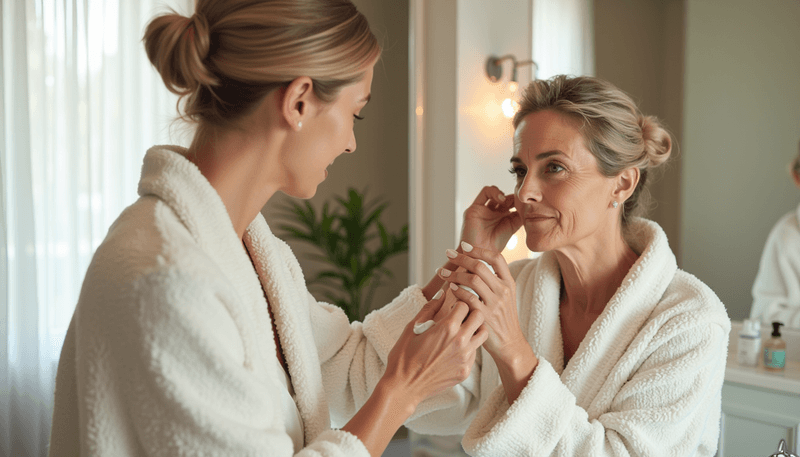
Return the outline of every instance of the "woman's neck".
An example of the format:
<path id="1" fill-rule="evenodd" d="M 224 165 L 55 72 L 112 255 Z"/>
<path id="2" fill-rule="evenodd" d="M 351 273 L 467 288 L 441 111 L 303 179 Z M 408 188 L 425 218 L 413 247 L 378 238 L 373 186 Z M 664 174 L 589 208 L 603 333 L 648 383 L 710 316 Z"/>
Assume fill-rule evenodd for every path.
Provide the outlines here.
<path id="1" fill-rule="evenodd" d="M 276 181 L 269 173 L 277 167 L 270 166 L 278 146 L 274 138 L 257 138 L 243 131 L 231 130 L 210 129 L 205 131 L 199 130 L 186 157 L 195 164 L 220 196 L 232 221 L 237 236 L 241 239 L 245 231 L 277 189 Z"/>
<path id="2" fill-rule="evenodd" d="M 624 240 L 621 229 L 617 229 L 605 236 L 587 240 L 577 246 L 556 250 L 556 255 L 562 276 L 563 288 L 562 300 L 572 308 L 580 310 L 588 314 L 599 314 L 610 300 L 635 262 L 639 257 Z"/>

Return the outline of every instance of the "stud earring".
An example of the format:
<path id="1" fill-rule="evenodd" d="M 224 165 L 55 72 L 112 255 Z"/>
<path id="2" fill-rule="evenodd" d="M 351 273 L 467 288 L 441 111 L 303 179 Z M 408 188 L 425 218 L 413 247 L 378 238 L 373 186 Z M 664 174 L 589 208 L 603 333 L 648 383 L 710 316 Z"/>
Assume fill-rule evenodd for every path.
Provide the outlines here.
<path id="1" fill-rule="evenodd" d="M 616 200 L 612 202 L 612 206 L 613 208 L 617 208 L 619 204 L 618 203 Z"/>
<path id="2" fill-rule="evenodd" d="M 301 127 L 302 129 L 302 121 L 299 121 L 297 125 L 299 130 Z"/>

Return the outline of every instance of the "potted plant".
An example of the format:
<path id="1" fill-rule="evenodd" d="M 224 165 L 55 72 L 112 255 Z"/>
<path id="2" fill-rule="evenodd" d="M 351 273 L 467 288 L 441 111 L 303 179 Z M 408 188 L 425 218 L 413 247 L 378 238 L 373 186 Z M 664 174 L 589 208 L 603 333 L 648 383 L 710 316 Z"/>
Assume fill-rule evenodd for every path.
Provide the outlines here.
<path id="1" fill-rule="evenodd" d="M 280 210 L 286 222 L 278 227 L 285 238 L 303 241 L 315 247 L 317 251 L 310 258 L 324 263 L 326 267 L 307 282 L 312 289 L 316 289 L 326 300 L 342 308 L 351 321 L 362 320 L 369 310 L 374 293 L 382 278 L 394 276 L 385 266 L 386 261 L 393 256 L 408 251 L 408 224 L 404 225 L 397 234 L 388 232 L 381 221 L 381 215 L 389 204 L 381 200 L 366 201 L 364 193 L 349 187 L 347 197 L 335 196 L 333 207 L 326 201 L 318 213 L 308 200 L 302 204 L 292 201 Z"/>

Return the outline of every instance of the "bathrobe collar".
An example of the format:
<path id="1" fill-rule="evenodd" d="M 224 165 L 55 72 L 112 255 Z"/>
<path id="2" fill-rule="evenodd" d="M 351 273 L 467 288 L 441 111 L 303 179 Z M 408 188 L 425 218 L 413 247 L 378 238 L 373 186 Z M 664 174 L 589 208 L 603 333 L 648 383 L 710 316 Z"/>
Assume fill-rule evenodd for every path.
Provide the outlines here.
<path id="1" fill-rule="evenodd" d="M 593 324 L 566 367 L 564 361 L 563 342 L 560 325 L 560 294 L 561 274 L 554 252 L 545 252 L 535 266 L 534 293 L 533 315 L 529 321 L 528 338 L 535 352 L 550 362 L 568 388 L 576 397 L 578 405 L 588 408 L 601 388 L 602 384 L 633 340 L 663 295 L 677 271 L 677 263 L 662 229 L 656 223 L 637 218 L 630 222 L 625 238 L 633 250 L 640 255 L 603 311 Z"/>
<path id="2" fill-rule="evenodd" d="M 289 249 L 285 243 L 273 235 L 261 214 L 248 226 L 243 239 L 251 257 L 244 250 L 221 198 L 196 166 L 185 158 L 186 149 L 174 146 L 158 146 L 150 149 L 145 156 L 139 188 L 140 196 L 156 196 L 173 210 L 201 248 L 215 260 L 241 298 L 241 305 L 262 311 L 248 314 L 258 316 L 258 322 L 243 322 L 243 313 L 230 306 L 229 310 L 241 330 L 245 349 L 245 366 L 252 368 L 255 356 L 263 358 L 263 366 L 272 371 L 267 374 L 273 381 L 283 375 L 274 360 L 276 353 L 269 313 L 262 312 L 267 306 L 263 291 L 267 293 L 295 393 L 295 400 L 303 422 L 305 443 L 311 442 L 321 433 L 330 428 L 329 413 L 319 369 L 309 367 L 310 362 L 318 365 L 318 357 L 308 323 L 297 317 L 299 312 L 308 312 L 308 294 L 300 267 L 293 255 L 284 255 Z M 262 348 L 254 354 L 252 348 Z"/>

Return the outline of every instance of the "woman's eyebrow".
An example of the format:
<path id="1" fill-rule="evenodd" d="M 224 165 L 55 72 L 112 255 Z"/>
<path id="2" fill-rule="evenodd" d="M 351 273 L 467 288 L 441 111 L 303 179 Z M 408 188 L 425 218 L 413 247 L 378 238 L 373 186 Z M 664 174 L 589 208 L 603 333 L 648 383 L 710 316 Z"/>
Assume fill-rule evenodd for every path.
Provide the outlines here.
<path id="1" fill-rule="evenodd" d="M 558 155 L 566 155 L 562 151 L 558 150 L 553 150 L 549 151 L 543 152 L 536 155 L 535 160 L 543 160 L 550 157 Z M 510 159 L 510 163 L 522 163 L 522 161 L 519 157 L 515 156 Z"/>

